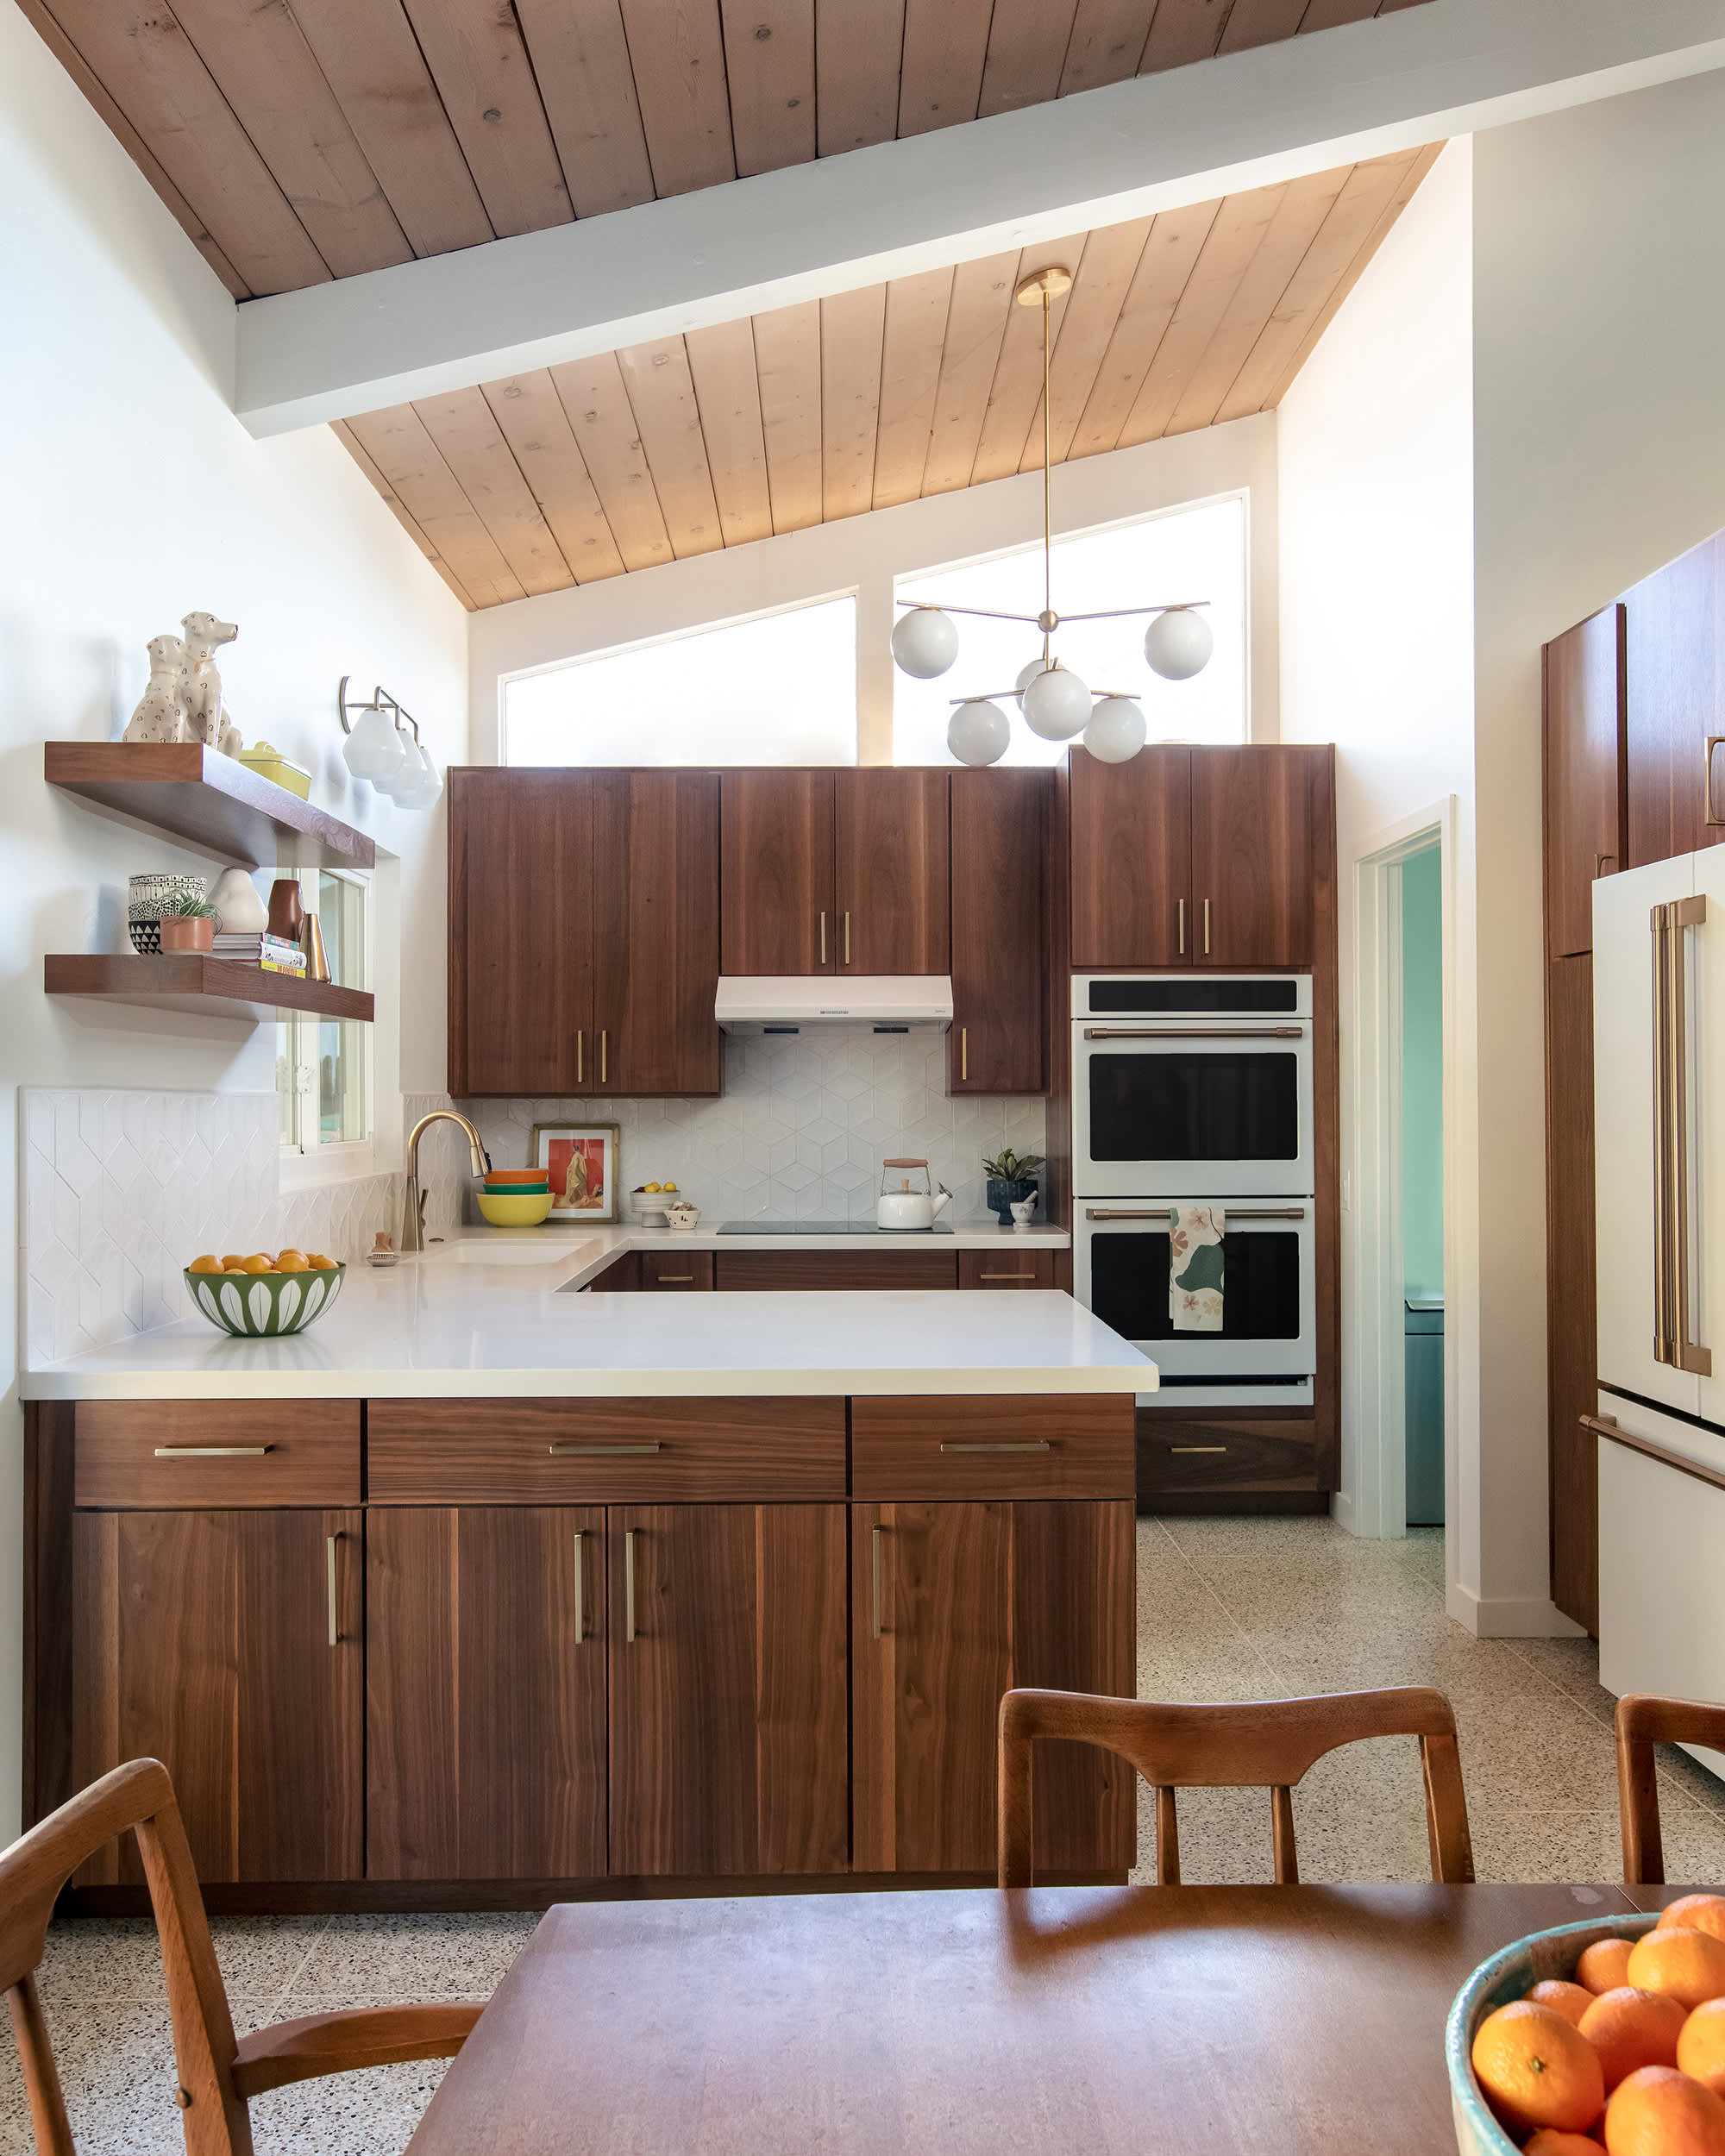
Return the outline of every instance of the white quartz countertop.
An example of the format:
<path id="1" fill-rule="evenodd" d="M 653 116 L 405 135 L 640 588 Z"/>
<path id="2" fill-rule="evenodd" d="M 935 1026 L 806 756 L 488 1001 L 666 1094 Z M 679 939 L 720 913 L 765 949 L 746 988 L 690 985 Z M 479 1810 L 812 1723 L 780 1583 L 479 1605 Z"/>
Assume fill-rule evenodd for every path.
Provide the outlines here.
<path id="1" fill-rule="evenodd" d="M 1156 1388 L 1155 1366 L 1062 1291 L 1031 1291 L 580 1294 L 577 1290 L 627 1248 L 762 1248 L 764 1240 L 622 1227 L 574 1233 L 467 1230 L 390 1269 L 350 1265 L 337 1303 L 302 1334 L 276 1340 L 234 1339 L 191 1310 L 185 1319 L 23 1375 L 22 1397 L 53 1400 L 896 1395 L 1145 1392 Z M 976 1229 L 974 1236 L 879 1238 L 878 1241 L 941 1247 L 1064 1246 L 1061 1232 Z M 769 1248 L 875 1248 L 876 1238 L 807 1236 L 767 1239 Z"/>

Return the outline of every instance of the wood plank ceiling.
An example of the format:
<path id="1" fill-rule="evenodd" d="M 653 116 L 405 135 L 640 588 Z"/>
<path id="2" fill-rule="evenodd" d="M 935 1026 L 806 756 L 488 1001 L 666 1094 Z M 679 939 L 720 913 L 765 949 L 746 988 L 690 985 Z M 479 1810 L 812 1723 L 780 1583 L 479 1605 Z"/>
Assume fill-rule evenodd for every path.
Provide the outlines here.
<path id="1" fill-rule="evenodd" d="M 1035 267 L 1061 262 L 1076 277 L 1052 310 L 1051 445 L 1057 463 L 1239 417 L 1275 406 L 1438 153 L 1433 146 L 814 302 L 357 417 L 336 430 L 464 605 L 485 607 L 1032 470 L 1043 463 L 1040 313 L 1013 305 L 1013 287 Z"/>
<path id="2" fill-rule="evenodd" d="M 24 11 L 235 297 L 279 292 L 731 180 L 1418 4 L 1421 0 L 19 0 Z"/>

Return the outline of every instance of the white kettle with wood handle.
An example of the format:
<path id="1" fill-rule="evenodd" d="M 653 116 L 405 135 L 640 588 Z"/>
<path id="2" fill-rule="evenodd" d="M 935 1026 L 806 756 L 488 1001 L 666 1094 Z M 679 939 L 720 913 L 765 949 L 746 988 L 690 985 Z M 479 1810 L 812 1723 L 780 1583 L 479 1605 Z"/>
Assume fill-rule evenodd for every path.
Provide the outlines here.
<path id="1" fill-rule="evenodd" d="M 876 1209 L 876 1225 L 879 1229 L 899 1231 L 926 1231 L 932 1229 L 937 1217 L 951 1201 L 951 1194 L 943 1185 L 938 1192 L 933 1188 L 925 1158 L 885 1159 Z M 919 1171 L 920 1187 L 916 1187 L 914 1179 Z"/>

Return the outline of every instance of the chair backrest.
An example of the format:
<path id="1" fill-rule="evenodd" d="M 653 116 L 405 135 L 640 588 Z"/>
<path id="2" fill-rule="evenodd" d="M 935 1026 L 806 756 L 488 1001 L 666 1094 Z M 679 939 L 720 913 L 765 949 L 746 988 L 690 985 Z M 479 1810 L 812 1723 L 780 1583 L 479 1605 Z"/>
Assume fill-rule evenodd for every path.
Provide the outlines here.
<path id="1" fill-rule="evenodd" d="M 1318 1758 L 1342 1745 L 1382 1736 L 1412 1735 L 1420 1739 L 1433 1877 L 1440 1882 L 1470 1883 L 1474 1874 L 1453 1714 L 1446 1696 L 1433 1689 L 1412 1687 L 1239 1704 L 1176 1704 L 1030 1689 L 1010 1690 L 1002 1698 L 999 1720 L 999 1877 L 1001 1887 L 1030 1885 L 1033 1877 L 1032 1755 L 1035 1741 L 1044 1739 L 1096 1744 L 1127 1759 L 1157 1793 L 1157 1880 L 1164 1884 L 1181 1883 L 1175 1791 L 1180 1786 L 1265 1786 L 1271 1790 L 1274 1875 L 1277 1883 L 1298 1883 L 1290 1791 Z"/>
<path id="2" fill-rule="evenodd" d="M 187 1839 L 169 1775 L 160 1762 L 147 1759 L 127 1763 L 85 1789 L 0 1854 L 0 1988 L 5 1990 L 19 2048 L 40 2156 L 74 2156 L 74 2146 L 35 1981 L 55 1901 L 74 1871 L 114 1837 L 130 1829 L 137 1837 L 159 1932 L 172 2019 L 187 2156 L 253 2156 L 247 2108 L 233 2088 L 235 2037 Z"/>
<path id="3" fill-rule="evenodd" d="M 1616 1748 L 1624 1882 L 1629 1884 L 1659 1884 L 1665 1883 L 1653 1746 L 1659 1742 L 1697 1744 L 1725 1752 L 1725 1706 L 1652 1695 L 1624 1695 L 1615 1709 Z"/>

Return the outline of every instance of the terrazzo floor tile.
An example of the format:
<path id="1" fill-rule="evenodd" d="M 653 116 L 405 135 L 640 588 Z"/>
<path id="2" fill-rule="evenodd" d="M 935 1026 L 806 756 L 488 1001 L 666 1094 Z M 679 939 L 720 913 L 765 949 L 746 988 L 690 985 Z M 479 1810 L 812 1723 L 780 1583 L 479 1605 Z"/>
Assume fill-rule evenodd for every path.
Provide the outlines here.
<path id="1" fill-rule="evenodd" d="M 540 1921 L 535 1913 L 352 1916 L 329 1919 L 294 1980 L 295 1992 L 308 1995 L 336 1992 L 412 2000 L 488 1996 Z M 299 2012 L 319 2010 L 314 2006 L 300 2006 Z"/>
<path id="2" fill-rule="evenodd" d="M 256 2156 L 392 2156 L 405 2148 L 448 2063 L 436 2060 L 373 2068 L 319 2082 L 302 2083 L 253 2098 L 250 2108 Z M 307 2014 L 398 2002 L 394 1995 L 323 1991 L 292 1994 L 279 2002 L 271 2019 L 289 2020 Z"/>

